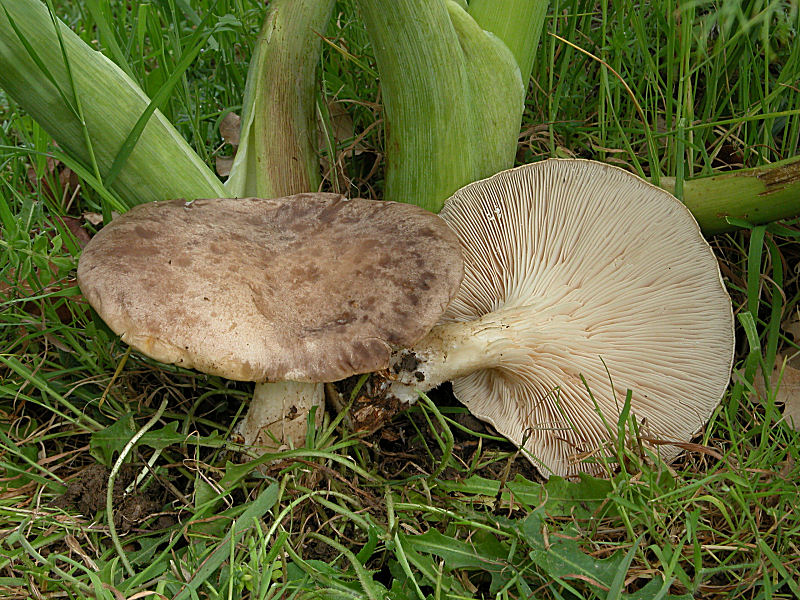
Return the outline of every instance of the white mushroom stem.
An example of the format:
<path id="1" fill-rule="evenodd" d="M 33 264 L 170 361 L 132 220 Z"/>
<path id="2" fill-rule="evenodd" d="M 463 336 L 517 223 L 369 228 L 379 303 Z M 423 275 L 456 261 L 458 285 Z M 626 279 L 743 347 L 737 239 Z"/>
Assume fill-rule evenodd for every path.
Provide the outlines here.
<path id="1" fill-rule="evenodd" d="M 315 423 L 319 427 L 324 410 L 324 392 L 322 383 L 305 383 L 284 381 L 278 382 L 256 384 L 249 408 L 245 416 L 237 425 L 234 432 L 240 436 L 243 444 L 256 447 L 258 451 L 305 447 L 306 439 L 308 412 L 316 406 Z"/>
<path id="2" fill-rule="evenodd" d="M 475 321 L 460 323 L 452 323 L 435 327 L 427 336 L 412 348 L 396 351 L 392 360 L 393 369 L 397 375 L 397 380 L 390 386 L 393 393 L 401 402 L 412 403 L 416 401 L 418 391 L 425 392 L 443 383 L 485 367 L 493 361 L 490 351 L 493 340 L 497 338 L 497 330 L 500 326 L 487 317 Z"/>
<path id="3" fill-rule="evenodd" d="M 423 339 L 411 348 L 399 350 L 394 353 L 391 363 L 397 378 L 391 387 L 393 393 L 400 401 L 408 403 L 416 401 L 419 391 L 425 392 L 441 384 L 483 369 L 511 366 L 521 361 L 531 363 L 530 353 L 523 350 L 531 345 L 531 339 L 523 340 L 519 339 L 521 335 L 530 336 L 530 331 L 524 332 L 519 322 L 531 319 L 525 315 L 534 313 L 537 309 L 532 306 L 504 307 L 474 320 L 463 322 L 452 322 L 434 327 Z"/>

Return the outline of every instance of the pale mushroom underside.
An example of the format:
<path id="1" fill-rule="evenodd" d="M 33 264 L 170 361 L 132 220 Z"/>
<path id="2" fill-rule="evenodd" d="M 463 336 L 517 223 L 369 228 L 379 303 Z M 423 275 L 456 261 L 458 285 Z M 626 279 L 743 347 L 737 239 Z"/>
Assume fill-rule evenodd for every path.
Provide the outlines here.
<path id="1" fill-rule="evenodd" d="M 576 462 L 583 454 L 595 452 L 616 435 L 618 418 L 629 389 L 632 393 L 631 410 L 645 437 L 684 443 L 703 426 L 727 389 L 733 354 L 733 320 L 730 300 L 722 282 L 715 257 L 688 210 L 671 195 L 618 168 L 593 162 L 551 160 L 507 171 L 457 191 L 440 214 L 459 235 L 465 259 L 465 276 L 459 293 L 445 314 L 443 322 L 466 321 L 497 312 L 496 325 L 506 332 L 486 352 L 494 366 L 454 380 L 454 393 L 475 415 L 493 424 L 499 432 L 525 448 L 543 473 L 564 475 L 601 469 L 600 465 Z M 680 451 L 675 445 L 656 446 L 667 461 Z"/>

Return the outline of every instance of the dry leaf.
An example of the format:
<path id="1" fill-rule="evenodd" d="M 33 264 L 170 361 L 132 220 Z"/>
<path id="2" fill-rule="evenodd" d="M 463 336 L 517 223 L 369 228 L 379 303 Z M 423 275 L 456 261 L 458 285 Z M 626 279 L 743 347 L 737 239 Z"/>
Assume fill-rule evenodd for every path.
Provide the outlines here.
<path id="1" fill-rule="evenodd" d="M 83 549 L 77 539 L 71 534 L 67 534 L 64 539 L 71 551 L 79 555 L 87 567 L 92 570 L 98 571 L 99 569 L 95 562 L 92 559 Z"/>
<path id="2" fill-rule="evenodd" d="M 333 139 L 335 143 L 350 139 L 356 136 L 353 121 L 343 104 L 339 102 L 332 101 L 328 103 L 329 113 Z M 321 133 L 321 138 L 320 142 L 321 150 L 325 148 L 324 134 Z"/>
<path id="3" fill-rule="evenodd" d="M 220 133 L 224 141 L 233 147 L 233 156 L 215 156 L 215 168 L 218 175 L 222 177 L 228 177 L 231 171 L 235 156 L 240 140 L 241 121 L 240 116 L 232 112 L 228 112 L 220 123 L 219 127 Z"/>
<path id="4" fill-rule="evenodd" d="M 800 369 L 790 363 L 784 364 L 783 357 L 777 356 L 775 363 L 775 367 L 770 377 L 770 387 L 774 394 L 775 402 L 783 405 L 783 416 L 787 423 L 796 430 L 800 432 Z M 768 393 L 760 370 L 756 375 L 754 386 L 760 397 L 765 398 Z"/>
<path id="5" fill-rule="evenodd" d="M 783 322 L 781 326 L 785 333 L 789 334 L 792 338 L 795 344 L 800 344 L 800 311 L 796 311 L 792 315 Z"/>
<path id="6" fill-rule="evenodd" d="M 362 155 L 366 148 L 356 136 L 354 123 L 343 102 L 333 100 L 328 102 L 329 129 L 319 120 L 318 125 L 318 149 L 320 165 L 326 179 L 337 179 L 340 187 L 347 188 L 349 183 L 343 171 L 342 162 L 345 157 Z M 332 166 L 329 154 L 329 141 L 336 153 Z M 338 145 L 351 140 L 347 146 L 340 150 L 336 150 Z"/>
<path id="7" fill-rule="evenodd" d="M 217 174 L 222 177 L 226 177 L 229 176 L 234 162 L 234 157 L 229 157 L 217 156 L 215 159 L 215 166 Z"/>
<path id="8" fill-rule="evenodd" d="M 91 224 L 95 226 L 101 225 L 103 222 L 103 218 L 100 213 L 92 212 L 87 212 L 83 214 L 84 220 Z"/>
<path id="9" fill-rule="evenodd" d="M 219 127 L 221 135 L 224 141 L 235 147 L 238 147 L 240 140 L 240 117 L 235 113 L 229 111 L 222 120 Z"/>
<path id="10" fill-rule="evenodd" d="M 365 149 L 363 144 L 358 140 L 356 140 L 355 127 L 352 118 L 346 109 L 344 103 L 336 101 L 328 101 L 328 108 L 331 128 L 329 132 L 325 131 L 320 123 L 318 134 L 318 149 L 322 155 L 328 150 L 327 139 L 327 135 L 330 134 L 332 144 L 335 146 L 348 140 L 354 140 L 352 144 L 345 149 L 347 154 L 351 154 L 357 156 L 363 153 Z"/>
<path id="11" fill-rule="evenodd" d="M 783 376 L 776 400 L 784 403 L 783 416 L 787 423 L 796 431 L 800 431 L 800 369 L 795 368 L 787 364 L 784 368 Z"/>
<path id="12" fill-rule="evenodd" d="M 102 225 L 103 221 L 103 217 L 100 213 L 92 212 L 87 212 L 83 213 L 83 219 L 94 226 Z M 111 211 L 111 216 L 112 220 L 119 216 L 119 213 L 115 211 Z"/>

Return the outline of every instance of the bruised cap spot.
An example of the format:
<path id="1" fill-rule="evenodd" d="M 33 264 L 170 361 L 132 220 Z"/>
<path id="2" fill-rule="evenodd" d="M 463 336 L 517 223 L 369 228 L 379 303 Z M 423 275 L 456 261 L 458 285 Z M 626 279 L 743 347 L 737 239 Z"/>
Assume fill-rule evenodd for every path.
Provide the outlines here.
<path id="1" fill-rule="evenodd" d="M 136 235 L 143 239 L 151 239 L 155 238 L 158 234 L 153 230 L 141 225 L 137 225 L 135 228 Z"/>

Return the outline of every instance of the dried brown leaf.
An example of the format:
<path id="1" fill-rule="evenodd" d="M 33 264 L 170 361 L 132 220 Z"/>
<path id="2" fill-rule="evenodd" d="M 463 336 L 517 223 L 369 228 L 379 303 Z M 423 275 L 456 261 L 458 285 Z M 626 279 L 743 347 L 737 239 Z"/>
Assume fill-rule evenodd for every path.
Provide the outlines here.
<path id="1" fill-rule="evenodd" d="M 80 247 L 82 248 L 90 241 L 91 237 L 89 233 L 82 227 L 82 220 L 76 217 L 68 216 L 55 216 L 54 218 L 59 220 L 75 237 Z"/>
<path id="2" fill-rule="evenodd" d="M 64 539 L 70 550 L 80 556 L 86 566 L 90 569 L 98 572 L 99 568 L 89 555 L 83 550 L 79 541 L 71 534 L 67 534 Z"/>
<path id="3" fill-rule="evenodd" d="M 800 370 L 786 365 L 784 371 L 781 386 L 778 391 L 784 404 L 783 411 L 783 416 L 787 423 L 796 431 L 800 431 Z"/>
<path id="4" fill-rule="evenodd" d="M 217 156 L 215 159 L 215 166 L 217 174 L 222 177 L 226 177 L 229 176 L 234 162 L 234 157 Z"/>
<path id="5" fill-rule="evenodd" d="M 336 140 L 344 140 L 353 138 L 355 135 L 354 123 L 350 115 L 343 104 L 339 102 L 329 102 L 330 119 L 334 136 Z"/>
<path id="6" fill-rule="evenodd" d="M 796 344 L 800 345 L 800 311 L 797 311 L 791 315 L 783 322 L 781 326 L 785 333 L 787 333 L 793 340 Z"/>
<path id="7" fill-rule="evenodd" d="M 777 356 L 775 366 L 771 374 L 769 388 L 774 393 L 775 403 L 783 405 L 783 416 L 787 423 L 796 430 L 800 432 L 800 369 L 796 363 L 800 362 L 797 358 L 785 364 L 782 356 Z M 765 384 L 763 377 L 759 371 L 754 382 L 754 386 L 760 398 L 766 398 L 769 392 Z"/>
<path id="8" fill-rule="evenodd" d="M 91 224 L 95 226 L 101 225 L 103 222 L 103 218 L 100 213 L 92 212 L 87 212 L 83 214 L 84 220 Z"/>
<path id="9" fill-rule="evenodd" d="M 235 147 L 238 147 L 240 140 L 240 116 L 232 112 L 228 112 L 222 120 L 219 127 L 221 135 L 224 141 Z"/>
<path id="10" fill-rule="evenodd" d="M 354 123 L 343 102 L 333 101 L 328 101 L 328 107 L 331 129 L 329 133 L 332 137 L 332 144 L 337 145 L 347 140 L 354 140 L 353 144 L 345 150 L 355 156 L 362 154 L 365 149 L 364 145 L 356 137 Z M 327 148 L 326 132 L 320 126 L 319 135 L 319 148 L 320 152 L 325 152 Z"/>
<path id="11" fill-rule="evenodd" d="M 99 226 L 103 224 L 103 217 L 100 213 L 92 212 L 85 212 L 82 216 L 85 221 L 95 226 Z M 118 217 L 119 213 L 115 211 L 112 211 L 111 216 L 112 220 Z"/>

